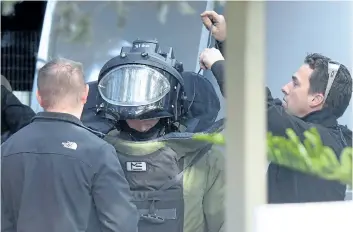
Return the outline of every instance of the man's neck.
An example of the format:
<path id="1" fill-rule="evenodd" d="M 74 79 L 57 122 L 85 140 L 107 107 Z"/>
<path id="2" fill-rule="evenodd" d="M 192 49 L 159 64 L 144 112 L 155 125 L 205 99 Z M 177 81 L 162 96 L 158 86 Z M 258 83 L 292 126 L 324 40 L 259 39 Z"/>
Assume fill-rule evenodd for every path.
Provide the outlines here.
<path id="1" fill-rule="evenodd" d="M 321 106 L 317 106 L 319 107 L 312 108 L 309 110 L 306 111 L 308 112 L 301 114 L 303 115 L 295 115 L 300 118 L 304 118 L 308 116 L 308 115 L 315 114 L 317 112 L 319 112 L 323 110 L 323 107 Z"/>
<path id="2" fill-rule="evenodd" d="M 326 107 L 325 109 L 317 110 L 318 111 L 313 111 L 302 118 L 304 121 L 312 123 L 320 124 L 326 127 L 333 127 L 337 125 L 337 119 Z"/>
<path id="3" fill-rule="evenodd" d="M 80 120 L 82 114 L 82 110 L 78 110 L 70 109 L 72 110 L 66 109 L 55 108 L 51 108 L 49 109 L 45 109 L 45 111 L 50 112 L 60 113 L 64 113 L 69 114 L 74 116 Z"/>

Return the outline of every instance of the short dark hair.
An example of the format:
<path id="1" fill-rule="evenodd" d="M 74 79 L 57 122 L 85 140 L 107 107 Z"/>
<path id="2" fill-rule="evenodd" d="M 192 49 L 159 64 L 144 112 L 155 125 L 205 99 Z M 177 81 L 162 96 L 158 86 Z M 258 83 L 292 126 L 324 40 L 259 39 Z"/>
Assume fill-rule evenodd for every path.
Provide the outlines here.
<path id="1" fill-rule="evenodd" d="M 83 72 L 83 68 L 82 64 L 68 59 L 62 58 L 58 58 L 52 60 L 47 63 L 41 68 L 39 69 L 38 74 L 37 87 L 43 101 L 43 108 L 46 109 L 56 107 L 57 104 L 62 104 L 65 99 L 69 98 L 68 102 L 71 104 L 75 104 L 79 102 L 79 98 L 84 90 L 85 85 Z"/>
<path id="2" fill-rule="evenodd" d="M 326 107 L 338 118 L 342 116 L 347 108 L 350 102 L 352 95 L 352 78 L 348 70 L 344 65 L 340 64 L 340 67 L 327 97 L 324 107 Z M 320 54 L 314 53 L 306 56 L 304 63 L 309 65 L 311 69 L 314 70 L 310 78 L 310 84 L 309 93 L 321 93 L 325 95 L 325 92 L 329 77 L 328 70 L 328 63 L 330 62 L 336 64 L 340 63 L 333 61 L 329 58 Z"/>

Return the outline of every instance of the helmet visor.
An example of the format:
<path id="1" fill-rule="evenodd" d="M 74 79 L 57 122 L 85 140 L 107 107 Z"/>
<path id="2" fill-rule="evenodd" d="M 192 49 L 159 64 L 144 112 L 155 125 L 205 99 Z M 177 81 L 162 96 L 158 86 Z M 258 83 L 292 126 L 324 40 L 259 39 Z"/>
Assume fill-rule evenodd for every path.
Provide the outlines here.
<path id="1" fill-rule="evenodd" d="M 117 67 L 106 74 L 100 81 L 98 85 L 98 90 L 102 98 L 107 102 L 113 105 L 120 106 L 142 106 L 157 102 L 167 95 L 171 88 L 167 75 L 157 70 L 145 65 L 129 65 L 131 64 Z"/>

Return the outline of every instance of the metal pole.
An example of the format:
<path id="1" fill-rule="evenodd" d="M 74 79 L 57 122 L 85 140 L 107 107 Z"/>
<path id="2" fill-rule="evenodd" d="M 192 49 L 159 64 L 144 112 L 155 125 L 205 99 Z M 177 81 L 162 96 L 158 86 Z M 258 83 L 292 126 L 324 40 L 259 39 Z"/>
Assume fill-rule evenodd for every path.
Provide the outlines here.
<path id="1" fill-rule="evenodd" d="M 37 61 L 36 64 L 36 68 L 33 85 L 30 104 L 31 108 L 36 112 L 42 111 L 42 109 L 37 101 L 36 97 L 37 85 L 37 79 L 38 71 L 46 62 L 49 58 L 49 49 L 51 40 L 52 24 L 56 6 L 57 2 L 57 0 L 51 0 L 47 2 L 46 10 L 43 22 L 42 31 L 40 39 L 40 43 L 38 51 Z"/>
<path id="2" fill-rule="evenodd" d="M 201 23 L 202 28 L 201 31 L 201 36 L 199 46 L 199 50 L 198 55 L 204 50 L 207 46 L 208 39 L 209 33 L 209 32 L 205 26 Z M 214 9 L 214 0 L 207 0 L 206 7 L 205 11 L 210 11 Z M 197 73 L 198 72 L 200 68 L 199 61 L 199 56 L 198 56 L 197 57 L 195 72 Z M 201 71 L 201 75 L 203 72 L 204 71 Z"/>
<path id="3" fill-rule="evenodd" d="M 347 186 L 346 195 L 345 200 L 353 200 L 353 182 L 351 184 L 351 186 Z M 350 18 L 350 24 L 353 29 L 353 1 L 351 2 L 350 3 L 350 7 L 351 11 Z M 352 63 L 351 68 L 351 73 L 353 69 L 353 44 L 351 44 L 350 47 L 351 50 L 350 55 L 350 59 Z M 353 103 L 352 100 L 349 106 L 348 106 L 351 110 L 351 115 L 353 115 Z M 351 41 L 353 38 L 353 30 L 351 30 L 351 35 L 350 33 Z M 353 171 L 352 173 L 352 180 L 353 180 Z M 352 144 L 353 142 L 353 137 L 352 139 Z M 352 121 L 352 118 L 351 119 Z M 352 124 L 353 126 L 353 123 Z"/>
<path id="4" fill-rule="evenodd" d="M 245 1 L 228 1 L 226 8 L 227 31 L 226 56 L 226 100 L 227 104 L 226 147 L 226 181 L 226 232 L 254 232 L 254 212 L 256 207 L 266 203 L 266 171 L 267 167 L 266 150 L 265 79 L 265 2 Z"/>
<path id="5" fill-rule="evenodd" d="M 353 71 L 353 40 L 352 42 L 353 36 L 353 31 L 352 29 L 351 32 L 351 38 L 352 44 L 350 46 L 351 50 L 350 55 L 350 60 L 352 61 L 351 72 Z M 352 181 L 350 189 L 348 194 L 349 194 L 348 198 L 346 199 L 353 200 L 353 171 L 352 173 Z M 350 12 L 351 23 L 350 23 L 353 30 L 353 1 L 352 0 L 350 4 L 351 14 Z M 351 107 L 350 105 L 351 110 L 351 114 L 353 117 L 353 101 L 351 101 Z M 352 139 L 352 145 L 353 143 L 353 137 Z M 352 116 L 351 119 L 352 120 L 353 120 Z M 351 124 L 352 126 L 353 124 L 353 123 Z"/>

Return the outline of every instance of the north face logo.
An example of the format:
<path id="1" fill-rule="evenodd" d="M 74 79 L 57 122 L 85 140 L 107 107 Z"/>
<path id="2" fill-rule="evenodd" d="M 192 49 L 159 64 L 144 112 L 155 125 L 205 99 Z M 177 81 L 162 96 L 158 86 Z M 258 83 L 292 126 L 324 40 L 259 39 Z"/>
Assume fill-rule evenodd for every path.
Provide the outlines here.
<path id="1" fill-rule="evenodd" d="M 77 149 L 78 145 L 74 142 L 66 141 L 68 142 L 62 142 L 63 147 L 70 149 L 75 150 Z"/>

